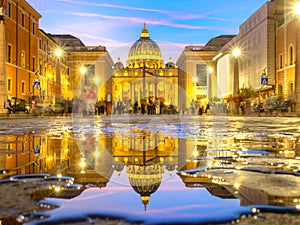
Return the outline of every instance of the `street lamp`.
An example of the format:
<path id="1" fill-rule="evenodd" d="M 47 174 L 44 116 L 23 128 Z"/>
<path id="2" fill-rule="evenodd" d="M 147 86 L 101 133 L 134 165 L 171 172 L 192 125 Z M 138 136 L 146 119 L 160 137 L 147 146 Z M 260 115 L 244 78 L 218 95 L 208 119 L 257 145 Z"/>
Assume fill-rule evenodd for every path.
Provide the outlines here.
<path id="1" fill-rule="evenodd" d="M 238 59 L 241 54 L 241 50 L 239 48 L 235 48 L 232 50 L 232 54 L 234 58 L 234 74 L 233 89 L 233 93 L 234 97 L 238 94 L 239 90 L 239 70 Z M 239 99 L 236 99 L 235 102 L 236 114 L 239 114 Z"/>
<path id="2" fill-rule="evenodd" d="M 295 71 L 295 92 L 296 104 L 295 111 L 298 116 L 300 112 L 300 92 L 299 88 L 300 84 L 299 63 L 300 58 L 299 45 L 299 33 L 298 31 L 299 27 L 298 22 L 300 14 L 300 2 L 294 5 L 294 12 L 296 16 L 296 52 Z"/>
<path id="3" fill-rule="evenodd" d="M 54 50 L 54 54 L 56 58 L 56 89 L 54 103 L 58 101 L 57 100 L 61 98 L 61 69 L 60 58 L 61 58 L 63 54 L 63 50 L 60 48 L 58 48 Z"/>
<path id="4" fill-rule="evenodd" d="M 210 103 L 212 100 L 212 77 L 213 69 L 212 67 L 208 67 L 207 69 L 208 75 L 208 99 Z"/>
<path id="5" fill-rule="evenodd" d="M 239 70 L 238 59 L 241 53 L 240 49 L 238 48 L 234 48 L 232 52 L 232 54 L 234 57 L 234 81 L 233 90 L 234 94 L 237 94 L 239 89 Z"/>

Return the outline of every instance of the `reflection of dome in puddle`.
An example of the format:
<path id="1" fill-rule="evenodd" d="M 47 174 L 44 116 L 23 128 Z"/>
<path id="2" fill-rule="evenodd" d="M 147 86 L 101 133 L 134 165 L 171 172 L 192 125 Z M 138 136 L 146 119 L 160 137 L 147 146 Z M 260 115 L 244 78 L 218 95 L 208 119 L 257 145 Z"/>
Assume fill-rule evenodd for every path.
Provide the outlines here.
<path id="1" fill-rule="evenodd" d="M 163 165 L 157 164 L 153 165 L 147 165 L 143 166 L 135 165 L 131 165 L 127 167 L 127 171 L 130 183 L 132 187 L 135 191 L 141 195 L 141 199 L 144 205 L 146 211 L 146 207 L 150 199 L 150 195 L 156 191 L 159 187 L 161 183 L 162 179 L 162 173 L 164 172 Z"/>
<path id="2" fill-rule="evenodd" d="M 115 159 L 113 166 L 114 170 L 118 173 L 119 177 L 120 175 L 123 170 L 125 166 L 125 164 L 119 161 L 116 161 Z"/>

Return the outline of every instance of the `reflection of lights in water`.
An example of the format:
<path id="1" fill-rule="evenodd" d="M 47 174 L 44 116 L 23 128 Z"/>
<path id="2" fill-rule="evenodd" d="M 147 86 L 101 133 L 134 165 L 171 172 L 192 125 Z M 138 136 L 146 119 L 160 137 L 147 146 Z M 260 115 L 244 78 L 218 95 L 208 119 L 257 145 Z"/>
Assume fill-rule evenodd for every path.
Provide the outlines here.
<path id="1" fill-rule="evenodd" d="M 61 191 L 61 187 L 56 186 L 55 189 L 56 192 L 60 192 Z"/>
<path id="2" fill-rule="evenodd" d="M 196 150 L 194 152 L 193 150 L 193 155 L 196 159 L 199 155 L 199 154 L 197 150 Z"/>
<path id="3" fill-rule="evenodd" d="M 97 159 L 100 155 L 99 151 L 95 151 L 95 156 Z"/>
<path id="4" fill-rule="evenodd" d="M 240 188 L 240 184 L 236 183 L 235 182 L 234 187 L 235 189 L 239 189 Z"/>

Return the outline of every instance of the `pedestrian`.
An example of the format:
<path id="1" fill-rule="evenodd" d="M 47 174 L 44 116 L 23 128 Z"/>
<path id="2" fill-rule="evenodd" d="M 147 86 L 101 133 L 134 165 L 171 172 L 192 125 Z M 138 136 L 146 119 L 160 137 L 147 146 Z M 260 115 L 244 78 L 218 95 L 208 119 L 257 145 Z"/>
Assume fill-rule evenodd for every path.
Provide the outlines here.
<path id="1" fill-rule="evenodd" d="M 8 111 L 8 114 L 11 114 L 13 112 L 14 113 L 15 112 L 12 106 L 11 100 L 9 99 L 7 99 L 4 103 L 4 109 L 5 107 Z"/>
<path id="2" fill-rule="evenodd" d="M 139 101 L 135 100 L 134 107 L 134 114 L 137 114 L 139 110 L 139 107 L 138 102 Z"/>
<path id="3" fill-rule="evenodd" d="M 155 105 L 155 114 L 158 115 L 160 114 L 160 102 L 158 98 L 156 98 Z"/>
<path id="4" fill-rule="evenodd" d="M 123 104 L 121 100 L 120 102 L 120 98 L 117 103 L 117 107 L 116 105 L 119 116 L 120 114 L 121 116 L 123 109 Z"/>
<path id="5" fill-rule="evenodd" d="M 210 115 L 210 103 L 207 103 L 206 107 L 206 111 L 205 109 L 207 115 Z"/>
<path id="6" fill-rule="evenodd" d="M 195 103 L 193 99 L 192 100 L 192 101 L 190 105 L 191 109 L 192 116 L 193 115 L 195 115 Z"/>
<path id="7" fill-rule="evenodd" d="M 149 101 L 147 105 L 147 109 L 148 115 L 152 115 L 153 114 L 154 104 L 152 100 L 153 99 L 149 99 Z"/>
<path id="8" fill-rule="evenodd" d="M 143 101 L 141 104 L 141 111 L 142 115 L 144 115 L 146 110 L 145 107 L 146 107 Z"/>

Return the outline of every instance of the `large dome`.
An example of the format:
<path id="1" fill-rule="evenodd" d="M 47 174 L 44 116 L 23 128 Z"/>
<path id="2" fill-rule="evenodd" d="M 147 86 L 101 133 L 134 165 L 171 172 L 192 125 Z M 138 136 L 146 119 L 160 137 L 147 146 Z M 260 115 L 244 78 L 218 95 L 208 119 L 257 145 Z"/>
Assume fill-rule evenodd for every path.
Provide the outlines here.
<path id="1" fill-rule="evenodd" d="M 157 68 L 164 67 L 164 63 L 162 59 L 162 55 L 159 46 L 154 41 L 150 39 L 150 36 L 145 24 L 144 23 L 144 27 L 141 33 L 140 38 L 140 39 L 135 42 L 131 47 L 129 51 L 128 58 L 127 63 L 126 61 L 126 66 L 130 68 L 137 68 L 142 67 L 145 62 L 146 66 L 146 67 L 155 68 Z"/>

